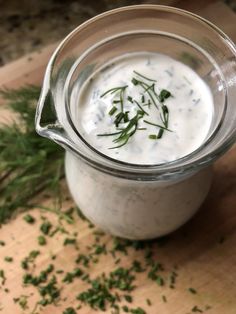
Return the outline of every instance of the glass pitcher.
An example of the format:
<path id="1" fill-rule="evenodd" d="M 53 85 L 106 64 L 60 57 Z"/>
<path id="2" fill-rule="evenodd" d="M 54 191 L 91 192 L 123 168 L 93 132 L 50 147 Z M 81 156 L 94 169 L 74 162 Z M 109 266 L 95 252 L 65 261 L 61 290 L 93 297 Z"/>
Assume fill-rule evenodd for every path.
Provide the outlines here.
<path id="1" fill-rule="evenodd" d="M 121 8 L 103 13 L 79 26 L 63 40 L 52 56 L 47 67 L 42 90 L 36 113 L 36 129 L 39 134 L 54 141 L 66 149 L 65 167 L 68 186 L 75 201 L 87 218 L 106 231 L 117 236 L 133 239 L 148 239 L 162 236 L 175 230 L 192 217 L 204 200 L 210 188 L 212 176 L 212 163 L 228 150 L 236 138 L 236 109 L 235 105 L 236 87 L 236 49 L 232 41 L 217 27 L 200 17 L 180 9 L 155 5 L 138 5 Z M 163 53 L 189 66 L 205 81 L 211 90 L 214 101 L 214 115 L 210 131 L 204 142 L 199 148 L 183 158 L 163 164 L 151 165 L 138 165 L 115 160 L 100 153 L 87 143 L 80 133 L 78 126 L 78 93 L 92 74 L 105 63 L 123 54 L 143 51 Z"/>

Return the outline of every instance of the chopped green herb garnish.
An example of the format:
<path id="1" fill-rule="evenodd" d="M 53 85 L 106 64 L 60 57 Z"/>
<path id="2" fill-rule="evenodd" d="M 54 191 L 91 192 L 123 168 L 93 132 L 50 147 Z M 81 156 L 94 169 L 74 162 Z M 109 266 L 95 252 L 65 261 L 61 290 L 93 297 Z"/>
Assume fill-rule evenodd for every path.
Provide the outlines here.
<path id="1" fill-rule="evenodd" d="M 192 308 L 192 312 L 193 312 L 196 313 L 194 312 L 203 313 L 203 311 L 197 306 L 195 306 Z"/>
<path id="2" fill-rule="evenodd" d="M 198 292 L 193 288 L 190 288 L 187 290 L 193 294 L 196 294 Z"/>
<path id="3" fill-rule="evenodd" d="M 5 246 L 5 242 L 0 240 L 0 246 Z"/>
<path id="4" fill-rule="evenodd" d="M 124 299 L 129 303 L 132 303 L 133 300 L 131 295 L 124 295 Z"/>
<path id="5" fill-rule="evenodd" d="M 149 140 L 150 139 L 156 140 L 157 139 L 157 135 L 153 134 L 150 134 L 149 136 Z"/>
<path id="6" fill-rule="evenodd" d="M 152 304 L 150 299 L 146 299 L 146 302 L 148 306 L 151 306 Z"/>
<path id="7" fill-rule="evenodd" d="M 110 117 L 111 116 L 118 110 L 117 107 L 113 106 L 111 110 L 109 112 Z"/>
<path id="8" fill-rule="evenodd" d="M 42 246 L 45 245 L 46 245 L 47 241 L 46 243 L 46 238 L 45 237 L 41 235 L 42 236 L 38 236 L 38 244 Z"/>
<path id="9" fill-rule="evenodd" d="M 65 246 L 68 245 L 72 245 L 77 243 L 75 242 L 77 242 L 75 238 L 66 238 L 64 241 L 63 245 Z"/>
<path id="10" fill-rule="evenodd" d="M 7 262 L 12 262 L 13 260 L 13 258 L 8 256 L 7 256 L 3 259 Z"/>
<path id="11" fill-rule="evenodd" d="M 40 231 L 41 230 L 43 234 L 48 235 L 52 227 L 52 226 L 51 222 L 50 222 L 46 220 L 40 227 Z"/>
<path id="12" fill-rule="evenodd" d="M 63 311 L 63 314 L 76 314 L 76 310 L 75 312 L 74 308 L 70 307 L 66 309 Z"/>
<path id="13" fill-rule="evenodd" d="M 30 214 L 26 214 L 23 218 L 28 224 L 33 224 L 35 222 L 35 218 L 31 215 Z"/>
<path id="14" fill-rule="evenodd" d="M 162 89 L 159 95 L 159 99 L 161 103 L 162 103 L 171 96 L 171 94 L 168 90 Z"/>
<path id="15" fill-rule="evenodd" d="M 3 269 L 0 269 L 0 277 L 2 280 L 1 284 L 4 285 L 6 281 L 5 273 Z"/>
<path id="16" fill-rule="evenodd" d="M 139 307 L 135 309 L 130 309 L 130 313 L 135 314 L 146 314 L 146 311 L 143 309 Z"/>

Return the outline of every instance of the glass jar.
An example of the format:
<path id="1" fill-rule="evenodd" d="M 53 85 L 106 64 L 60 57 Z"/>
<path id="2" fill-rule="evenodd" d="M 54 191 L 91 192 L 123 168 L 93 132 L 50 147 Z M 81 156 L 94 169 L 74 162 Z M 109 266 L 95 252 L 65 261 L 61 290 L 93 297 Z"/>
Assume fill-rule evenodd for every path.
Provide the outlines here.
<path id="1" fill-rule="evenodd" d="M 213 162 L 229 149 L 236 139 L 236 109 L 235 105 L 236 87 L 236 48 L 230 39 L 217 27 L 200 17 L 188 12 L 170 7 L 154 5 L 138 5 L 121 8 L 104 13 L 82 24 L 66 37 L 56 50 L 50 60 L 46 72 L 36 114 L 36 129 L 39 134 L 51 139 L 66 149 L 65 167 L 68 186 L 75 201 L 87 218 L 100 227 L 114 235 L 132 239 L 150 239 L 170 233 L 190 219 L 204 201 L 211 184 Z M 143 165 L 121 162 L 104 155 L 88 144 L 78 130 L 78 93 L 90 76 L 99 68 L 110 60 L 126 53 L 143 51 L 163 53 L 191 67 L 210 87 L 214 101 L 214 115 L 210 131 L 204 143 L 199 148 L 188 155 L 175 161 L 157 165 Z"/>

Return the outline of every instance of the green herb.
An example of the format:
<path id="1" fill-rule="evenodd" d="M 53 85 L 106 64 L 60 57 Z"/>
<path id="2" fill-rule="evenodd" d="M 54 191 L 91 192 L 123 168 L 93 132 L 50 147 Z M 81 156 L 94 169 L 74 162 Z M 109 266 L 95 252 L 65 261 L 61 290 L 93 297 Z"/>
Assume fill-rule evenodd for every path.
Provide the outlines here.
<path id="1" fill-rule="evenodd" d="M 3 259 L 7 262 L 12 262 L 13 260 L 13 258 L 8 256 L 7 256 Z"/>
<path id="2" fill-rule="evenodd" d="M 27 310 L 28 308 L 28 300 L 27 300 L 29 297 L 25 295 L 21 295 L 19 298 L 15 298 L 13 299 L 15 303 L 18 303 L 22 309 L 23 310 Z"/>
<path id="3" fill-rule="evenodd" d="M 172 96 L 170 92 L 168 90 L 162 89 L 159 95 L 159 99 L 161 103 L 162 103 L 171 96 Z"/>
<path id="4" fill-rule="evenodd" d="M 5 246 L 5 242 L 0 240 L 0 246 Z"/>
<path id="5" fill-rule="evenodd" d="M 198 306 L 194 306 L 192 309 L 192 313 L 193 312 L 203 313 L 203 312 Z"/>
<path id="6" fill-rule="evenodd" d="M 110 117 L 111 116 L 117 111 L 117 107 L 113 106 L 111 110 L 109 112 Z"/>
<path id="7" fill-rule="evenodd" d="M 148 306 L 151 306 L 152 304 L 150 300 L 151 299 L 146 299 L 146 302 Z"/>
<path id="8" fill-rule="evenodd" d="M 83 271 L 79 268 L 77 268 L 72 271 L 74 272 L 70 272 L 66 273 L 65 277 L 63 278 L 63 282 L 68 283 L 72 283 L 75 277 L 76 278 L 81 277 L 83 275 Z"/>
<path id="9" fill-rule="evenodd" d="M 146 314 L 146 311 L 143 309 L 139 307 L 135 309 L 130 309 L 130 313 L 135 314 Z"/>
<path id="10" fill-rule="evenodd" d="M 65 246 L 68 245 L 72 245 L 76 244 L 76 239 L 74 238 L 66 238 L 64 241 L 63 245 Z"/>
<path id="11" fill-rule="evenodd" d="M 124 305 L 123 307 L 122 305 L 122 310 L 126 313 L 130 312 L 129 311 L 129 310 L 128 306 Z"/>
<path id="12" fill-rule="evenodd" d="M 167 303 L 167 299 L 165 295 L 162 295 L 162 299 L 164 303 Z"/>
<path id="13" fill-rule="evenodd" d="M 157 275 L 156 282 L 159 286 L 163 286 L 164 284 L 164 280 L 161 276 Z"/>
<path id="14" fill-rule="evenodd" d="M 70 307 L 64 310 L 66 311 L 63 311 L 63 314 L 76 314 L 76 310 L 75 312 L 74 308 Z"/>
<path id="15" fill-rule="evenodd" d="M 40 253 L 40 251 L 36 250 L 34 250 L 30 252 L 28 256 L 21 261 L 21 267 L 26 270 L 29 268 L 29 263 L 33 263 L 36 258 Z"/>
<path id="16" fill-rule="evenodd" d="M 42 246 L 45 245 L 46 245 L 47 242 L 45 237 L 41 235 L 42 236 L 38 236 L 38 244 Z"/>
<path id="17" fill-rule="evenodd" d="M 133 299 L 131 295 L 124 295 L 124 299 L 129 303 L 132 303 Z"/>
<path id="18" fill-rule="evenodd" d="M 188 291 L 193 294 L 196 294 L 198 292 L 193 288 L 189 288 Z"/>
<path id="19" fill-rule="evenodd" d="M 35 115 L 35 105 L 39 98 L 41 88 L 33 86 L 29 86 L 16 90 L 2 90 L 0 94 L 6 101 L 6 106 L 15 112 L 19 117 L 19 123 L 14 122 L 9 126 L 3 124 L 0 128 L 0 136 L 1 140 L 0 145 L 0 196 L 0 223 L 4 222 L 11 217 L 18 208 L 26 209 L 35 205 L 29 202 L 36 195 L 44 190 L 58 199 L 60 178 L 64 177 L 64 170 L 63 161 L 64 151 L 52 142 L 38 136 L 35 131 L 34 119 Z"/>
<path id="20" fill-rule="evenodd" d="M 48 235 L 52 227 L 52 226 L 51 222 L 50 222 L 46 220 L 40 227 L 40 229 L 44 235 Z"/>
<path id="21" fill-rule="evenodd" d="M 5 273 L 3 269 L 0 269 L 0 277 L 2 280 L 1 284 L 4 285 L 6 281 Z"/>
<path id="22" fill-rule="evenodd" d="M 28 224 L 33 224 L 35 222 L 35 218 L 31 215 L 30 214 L 26 214 L 23 218 Z"/>

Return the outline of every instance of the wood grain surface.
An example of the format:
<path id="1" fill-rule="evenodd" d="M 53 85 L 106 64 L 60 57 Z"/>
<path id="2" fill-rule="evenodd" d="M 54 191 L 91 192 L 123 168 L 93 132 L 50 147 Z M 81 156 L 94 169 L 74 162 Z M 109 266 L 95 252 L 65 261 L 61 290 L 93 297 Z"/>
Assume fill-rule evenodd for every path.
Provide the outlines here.
<path id="1" fill-rule="evenodd" d="M 215 173 L 212 187 L 207 199 L 195 217 L 181 229 L 171 235 L 165 245 L 154 244 L 155 260 L 164 264 L 165 270 L 162 275 L 167 278 L 172 271 L 177 268 L 177 274 L 175 289 L 170 289 L 168 285 L 161 287 L 147 278 L 146 273 L 137 274 L 135 282 L 136 288 L 133 293 L 133 308 L 140 306 L 144 308 L 148 314 L 181 314 L 194 313 L 193 309 L 196 304 L 202 312 L 212 314 L 236 314 L 236 149 L 233 148 L 215 164 Z M 20 266 L 22 259 L 28 255 L 31 250 L 39 249 L 41 253 L 36 260 L 34 272 L 37 273 L 53 262 L 56 269 L 63 269 L 70 272 L 75 266 L 75 260 L 79 253 L 87 253 L 95 238 L 94 229 L 89 227 L 88 223 L 79 218 L 75 218 L 75 223 L 70 225 L 63 220 L 59 220 L 57 215 L 35 208 L 30 212 L 36 219 L 36 223 L 32 225 L 27 224 L 22 218 L 23 214 L 18 215 L 15 219 L 0 228 L 0 240 L 5 242 L 6 246 L 0 246 L 0 269 L 4 269 L 7 278 L 5 284 L 0 286 L 0 313 L 9 314 L 32 313 L 33 308 L 39 297 L 35 288 L 25 287 L 21 284 L 24 271 Z M 0 69 L 0 85 L 11 88 L 15 88 L 27 84 L 41 84 L 46 64 L 56 45 L 52 45 L 42 50 L 20 59 Z M 213 22 L 228 34 L 236 42 L 236 18 L 234 13 L 220 1 L 180 1 L 170 3 L 198 13 Z M 65 275 L 57 275 L 61 288 L 62 299 L 57 306 L 51 305 L 41 309 L 38 313 L 49 314 L 61 314 L 67 306 L 76 306 L 80 303 L 74 297 L 88 286 L 79 279 L 75 279 L 73 283 L 66 285 L 61 285 L 61 279 Z M 69 234 L 59 232 L 53 237 L 47 237 L 47 245 L 39 247 L 37 243 L 42 216 L 46 217 L 53 223 L 54 227 L 62 224 Z M 92 265 L 88 272 L 93 279 L 103 272 L 111 272 L 116 266 L 113 257 L 109 254 L 99 256 L 99 262 Z M 121 258 L 120 266 L 130 266 L 134 259 L 144 261 L 144 250 L 139 251 L 129 248 L 127 257 L 120 252 L 117 256 Z M 28 308 L 22 310 L 18 303 L 12 299 L 23 295 L 27 296 Z M 76 237 L 79 250 L 73 245 L 63 246 L 64 237 Z M 113 238 L 106 234 L 100 241 L 106 245 L 108 249 L 112 246 Z M 88 307 L 84 306 L 76 312 L 84 314 L 96 312 Z M 50 205 L 50 201 L 42 195 L 37 201 L 44 206 Z M 73 206 L 73 202 L 67 199 L 63 204 L 64 209 Z M 15 258 L 11 264 L 3 260 L 6 255 Z M 192 287 L 197 290 L 197 294 L 192 294 L 187 290 Z M 153 302 L 149 307 L 146 302 L 147 297 Z M 63 195 L 68 195 L 67 189 L 63 186 Z M 162 295 L 167 297 L 167 303 L 163 302 Z M 4 119 L 10 115 L 5 111 Z M 52 255 L 56 255 L 56 259 L 52 260 Z M 73 234 L 78 231 L 78 235 Z"/>

